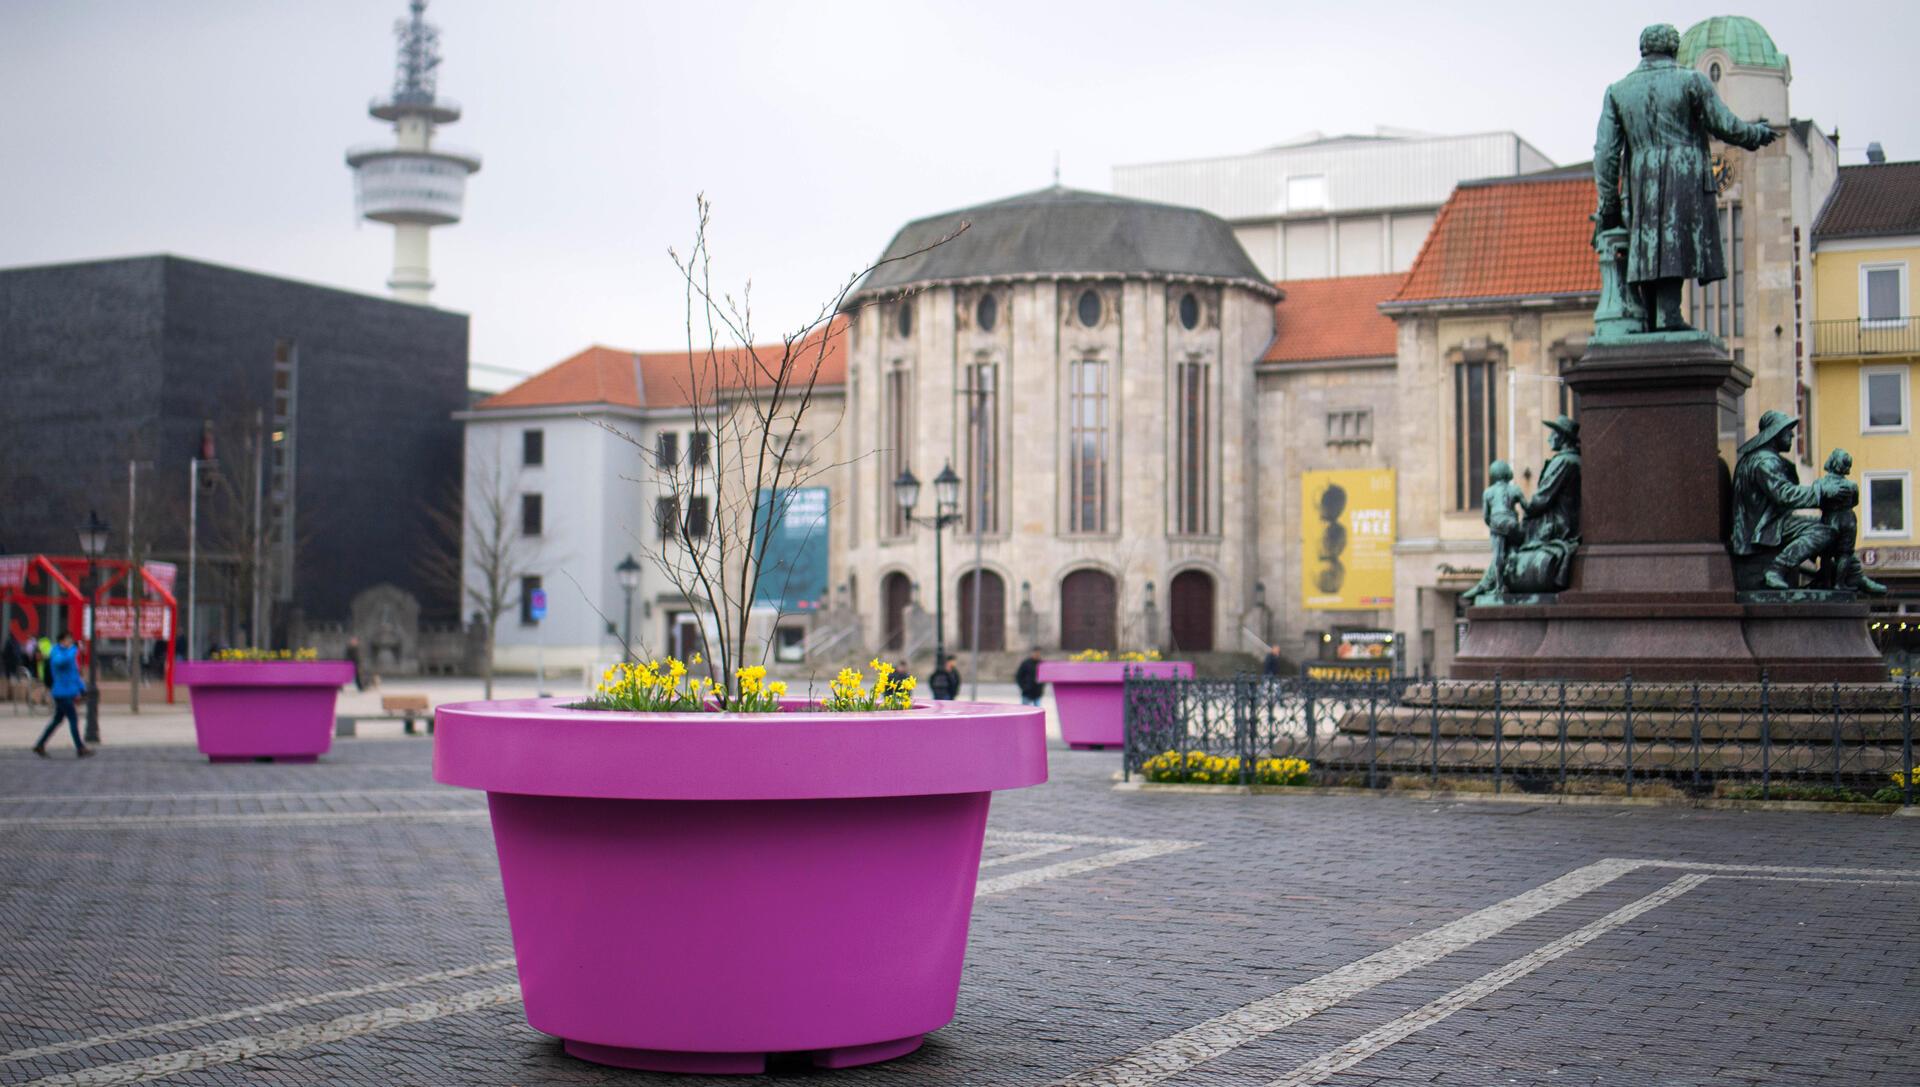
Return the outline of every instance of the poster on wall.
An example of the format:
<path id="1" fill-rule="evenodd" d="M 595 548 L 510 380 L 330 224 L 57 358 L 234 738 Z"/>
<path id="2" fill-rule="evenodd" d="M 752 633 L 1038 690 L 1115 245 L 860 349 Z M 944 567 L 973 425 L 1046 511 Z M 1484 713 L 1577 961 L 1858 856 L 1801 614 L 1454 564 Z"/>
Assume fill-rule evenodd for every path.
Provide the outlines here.
<path id="1" fill-rule="evenodd" d="M 770 531 L 765 556 L 753 594 L 754 606 L 778 609 L 782 612 L 813 611 L 826 607 L 828 571 L 828 489 L 811 487 L 759 492 L 755 513 L 755 539 Z"/>
<path id="2" fill-rule="evenodd" d="M 1393 606 L 1393 554 L 1395 506 L 1395 472 L 1390 469 L 1304 471 L 1301 510 L 1304 607 L 1313 610 L 1374 610 Z"/>

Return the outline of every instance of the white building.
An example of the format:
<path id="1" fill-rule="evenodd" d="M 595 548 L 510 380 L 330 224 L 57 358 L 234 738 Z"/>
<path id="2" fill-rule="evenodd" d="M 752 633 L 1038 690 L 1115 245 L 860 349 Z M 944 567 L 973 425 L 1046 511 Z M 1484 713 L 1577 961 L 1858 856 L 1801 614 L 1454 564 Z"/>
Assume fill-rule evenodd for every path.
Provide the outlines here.
<path id="1" fill-rule="evenodd" d="M 1460 181 L 1533 172 L 1554 166 L 1546 156 L 1512 132 L 1443 136 L 1383 127 L 1371 135 L 1325 136 L 1317 132 L 1252 154 L 1115 167 L 1112 188 L 1120 195 L 1201 208 L 1228 221 L 1241 244 L 1267 278 L 1292 280 L 1405 271 L 1411 267 L 1440 207 Z"/>

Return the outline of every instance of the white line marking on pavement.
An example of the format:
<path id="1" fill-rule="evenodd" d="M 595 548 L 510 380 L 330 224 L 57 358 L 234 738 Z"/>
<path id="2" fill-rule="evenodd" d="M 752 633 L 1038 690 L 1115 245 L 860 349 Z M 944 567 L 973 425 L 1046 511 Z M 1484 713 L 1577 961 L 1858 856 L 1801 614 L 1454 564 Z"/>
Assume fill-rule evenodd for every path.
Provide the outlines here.
<path id="1" fill-rule="evenodd" d="M 1482 909 L 1315 978 L 1146 1045 L 1106 1065 L 1054 1081 L 1051 1087 L 1146 1087 L 1318 1013 L 1465 948 L 1498 935 L 1520 923 L 1565 904 L 1643 866 L 1647 862 L 1605 859 L 1575 870 L 1521 894 Z"/>
<path id="2" fill-rule="evenodd" d="M 1632 859 L 1624 862 L 1646 867 L 1660 867 L 1719 873 L 1747 873 L 1789 875 L 1890 877 L 1913 878 L 1916 874 L 1912 869 L 1903 869 L 1817 866 L 1810 867 L 1766 865 L 1732 864 L 1654 859 Z"/>
<path id="3" fill-rule="evenodd" d="M 1920 877 L 1905 879 L 1842 878 L 1802 876 L 1757 875 L 1733 873 L 1714 873 L 1711 878 L 1719 880 L 1736 880 L 1805 883 L 1821 883 L 1859 885 L 1920 886 Z"/>
<path id="4" fill-rule="evenodd" d="M 1072 844 L 1060 843 L 1035 848 L 1002 856 L 983 859 L 980 863 L 981 868 L 993 867 L 1020 862 L 1067 851 L 1074 848 Z"/>
<path id="5" fill-rule="evenodd" d="M 517 1001 L 521 993 L 516 982 L 440 998 L 340 1017 L 329 1021 L 299 1026 L 267 1034 L 235 1038 L 188 1049 L 110 1064 L 35 1080 L 24 1087 L 114 1087 L 240 1061 L 259 1056 L 333 1042 L 397 1026 L 418 1023 Z"/>
<path id="6" fill-rule="evenodd" d="M 0 804 L 51 802 L 93 803 L 102 802 L 211 800 L 234 799 L 256 800 L 269 799 L 317 800 L 374 797 L 453 795 L 463 793 L 458 787 L 441 786 L 435 788 L 300 792 L 286 791 L 242 792 L 156 793 L 92 794 L 49 794 L 0 796 Z"/>
<path id="7" fill-rule="evenodd" d="M 179 826 L 203 826 L 283 824 L 324 825 L 372 820 L 435 821 L 486 817 L 486 808 L 347 812 L 324 812 L 225 813 L 104 816 L 0 817 L 0 829 L 85 830 L 133 829 Z"/>
<path id="8" fill-rule="evenodd" d="M 1369 1032 L 1271 1082 L 1267 1087 L 1312 1087 L 1417 1032 L 1421 1031 L 1655 908 L 1673 900 L 1712 878 L 1706 875 L 1685 875 L 1665 886 L 1456 989 L 1418 1009 Z"/>
<path id="9" fill-rule="evenodd" d="M 1154 841 L 1148 840 L 1130 847 L 1015 872 L 978 881 L 976 897 L 995 894 L 1058 878 L 1147 859 L 1196 847 L 1200 843 L 1183 841 Z"/>
<path id="10" fill-rule="evenodd" d="M 138 1027 L 88 1038 L 65 1041 L 0 1054 L 0 1064 L 80 1049 L 87 1049 L 119 1042 L 178 1032 L 249 1017 L 277 1014 L 299 1008 L 512 968 L 516 961 L 509 957 L 460 968 L 428 973 L 412 977 L 379 982 L 360 987 L 306 995 L 192 1018 Z"/>

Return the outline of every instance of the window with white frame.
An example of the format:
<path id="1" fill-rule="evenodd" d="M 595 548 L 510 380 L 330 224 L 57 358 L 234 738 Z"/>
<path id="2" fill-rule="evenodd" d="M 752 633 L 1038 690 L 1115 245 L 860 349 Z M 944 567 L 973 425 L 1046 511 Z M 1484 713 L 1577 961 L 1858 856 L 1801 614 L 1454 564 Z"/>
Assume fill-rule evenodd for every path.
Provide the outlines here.
<path id="1" fill-rule="evenodd" d="M 1897 322 L 1907 317 L 1907 264 L 1903 262 L 1879 264 L 1862 264 L 1860 272 L 1860 318 L 1866 323 Z"/>
<path id="2" fill-rule="evenodd" d="M 1864 367 L 1861 373 L 1861 432 L 1905 432 L 1910 425 L 1909 366 Z"/>
<path id="3" fill-rule="evenodd" d="M 1911 477 L 1908 471 L 1864 472 L 1862 479 L 1863 486 L 1862 535 L 1869 537 L 1905 537 L 1911 533 Z"/>

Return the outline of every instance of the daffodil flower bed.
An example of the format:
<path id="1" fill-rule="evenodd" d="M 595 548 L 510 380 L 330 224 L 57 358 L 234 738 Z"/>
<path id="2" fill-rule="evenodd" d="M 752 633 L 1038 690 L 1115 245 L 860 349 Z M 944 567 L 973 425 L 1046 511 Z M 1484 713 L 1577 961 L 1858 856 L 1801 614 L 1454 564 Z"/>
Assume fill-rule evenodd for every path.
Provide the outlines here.
<path id="1" fill-rule="evenodd" d="M 1075 653 L 1068 658 L 1072 662 L 1104 662 L 1113 660 L 1135 663 L 1161 660 L 1161 655 L 1157 650 L 1129 651 L 1120 653 L 1116 658 L 1104 650 L 1090 649 Z"/>
<path id="2" fill-rule="evenodd" d="M 735 670 L 738 692 L 723 702 L 723 693 L 713 678 L 690 679 L 688 666 L 702 663 L 697 653 L 687 663 L 671 657 L 639 663 L 618 663 L 606 670 L 590 698 L 579 708 L 648 712 L 697 712 L 780 713 L 789 690 L 787 682 L 767 679 L 767 668 L 755 665 Z M 912 677 L 895 681 L 893 666 L 875 659 L 871 664 L 877 676 L 870 690 L 861 671 L 843 668 L 831 686 L 831 693 L 819 703 L 821 710 L 834 711 L 904 710 L 910 708 L 917 681 Z"/>
<path id="3" fill-rule="evenodd" d="M 257 662 L 312 661 L 319 659 L 317 649 L 309 647 L 296 650 L 269 650 L 246 648 L 223 649 L 215 652 L 211 659 L 217 662 Z"/>
<path id="4" fill-rule="evenodd" d="M 1234 785 L 1241 784 L 1241 758 L 1213 755 L 1198 750 L 1182 752 L 1169 750 L 1146 760 L 1142 769 L 1149 782 Z M 1297 786 L 1310 784 L 1310 765 L 1304 760 L 1290 757 L 1257 759 L 1254 763 L 1246 784 Z"/>

